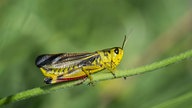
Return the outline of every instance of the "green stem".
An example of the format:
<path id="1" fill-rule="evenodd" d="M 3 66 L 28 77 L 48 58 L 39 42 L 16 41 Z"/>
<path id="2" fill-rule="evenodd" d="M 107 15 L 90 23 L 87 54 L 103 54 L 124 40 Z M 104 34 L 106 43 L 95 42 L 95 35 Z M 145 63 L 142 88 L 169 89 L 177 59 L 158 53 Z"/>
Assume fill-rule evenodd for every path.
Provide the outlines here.
<path id="1" fill-rule="evenodd" d="M 179 105 L 184 104 L 185 105 L 184 101 L 192 101 L 190 100 L 192 97 L 192 92 L 187 92 L 189 93 L 185 93 L 185 94 L 178 97 L 176 97 L 172 99 L 170 99 L 167 101 L 155 106 L 152 107 L 154 108 L 174 108 L 174 106 L 177 107 Z M 189 107 L 191 106 L 186 105 Z"/>
<path id="2" fill-rule="evenodd" d="M 49 93 L 53 91 L 65 88 L 67 88 L 75 86 L 81 83 L 83 81 L 81 80 L 77 80 L 79 81 L 75 81 L 63 83 L 48 85 L 47 85 L 40 87 L 35 88 L 28 90 L 12 95 L 5 97 L 0 99 L 0 106 L 11 103 L 21 100 L 23 100 L 36 96 Z M 118 78 L 123 77 L 127 77 L 139 74 L 141 74 L 152 71 L 152 70 L 156 70 L 160 68 L 162 68 L 166 66 L 170 65 L 179 61 L 181 61 L 190 57 L 192 57 L 192 50 L 190 50 L 186 52 L 176 56 L 168 58 L 164 60 L 157 62 L 153 63 L 149 65 L 144 66 L 129 70 L 125 70 L 119 71 L 116 72 L 116 77 Z M 104 73 L 100 74 L 96 74 L 92 75 L 93 77 L 93 82 L 96 82 L 104 80 L 114 79 L 113 75 L 108 73 Z M 88 84 L 89 82 L 89 80 L 87 80 L 82 84 Z"/>

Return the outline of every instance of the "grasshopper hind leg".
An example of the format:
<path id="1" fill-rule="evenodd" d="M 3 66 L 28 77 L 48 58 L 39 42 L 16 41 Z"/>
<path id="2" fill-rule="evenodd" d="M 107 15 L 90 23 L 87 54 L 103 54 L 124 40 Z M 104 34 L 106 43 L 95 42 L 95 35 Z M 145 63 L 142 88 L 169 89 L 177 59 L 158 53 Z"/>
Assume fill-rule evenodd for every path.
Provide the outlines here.
<path id="1" fill-rule="evenodd" d="M 46 84 L 52 84 L 57 83 L 57 82 L 56 78 L 46 77 L 45 76 L 44 81 Z"/>
<path id="2" fill-rule="evenodd" d="M 90 82 L 89 81 L 88 85 L 94 85 L 93 82 L 93 77 L 91 75 L 89 70 L 87 69 L 89 68 L 85 69 L 87 68 L 82 68 L 83 72 L 86 74 L 87 78 L 89 78 Z"/>
<path id="3" fill-rule="evenodd" d="M 46 77 L 45 79 L 44 77 L 44 82 L 47 84 L 51 84 L 52 82 L 52 78 L 48 77 Z"/>

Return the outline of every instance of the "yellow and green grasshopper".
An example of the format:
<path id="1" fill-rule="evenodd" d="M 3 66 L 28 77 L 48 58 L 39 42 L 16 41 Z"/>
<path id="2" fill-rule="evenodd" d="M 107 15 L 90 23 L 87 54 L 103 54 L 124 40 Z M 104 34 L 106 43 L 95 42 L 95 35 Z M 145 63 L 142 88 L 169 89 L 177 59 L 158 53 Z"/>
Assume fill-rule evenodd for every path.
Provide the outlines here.
<path id="1" fill-rule="evenodd" d="M 44 82 L 47 84 L 51 84 L 61 82 L 74 81 L 72 80 L 84 79 L 88 77 L 90 80 L 91 83 L 93 78 L 92 78 L 91 74 L 95 73 L 104 69 L 106 69 L 110 71 L 113 75 L 115 77 L 114 69 L 115 71 L 117 64 L 118 66 L 123 56 L 123 48 L 126 42 L 126 36 L 125 36 L 122 47 L 115 47 L 101 50 L 93 52 L 87 53 L 70 53 L 50 54 L 44 54 L 37 57 L 35 63 L 37 67 L 39 67 L 45 77 Z"/>

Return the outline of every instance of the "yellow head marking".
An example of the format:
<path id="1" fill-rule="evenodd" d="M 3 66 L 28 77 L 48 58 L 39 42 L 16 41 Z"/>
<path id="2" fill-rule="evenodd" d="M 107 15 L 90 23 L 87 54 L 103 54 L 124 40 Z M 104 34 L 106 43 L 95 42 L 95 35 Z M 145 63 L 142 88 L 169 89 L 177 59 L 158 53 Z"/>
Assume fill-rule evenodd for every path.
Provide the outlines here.
<path id="1" fill-rule="evenodd" d="M 123 56 L 123 49 L 119 47 L 115 47 L 110 50 L 111 54 L 111 56 L 112 68 L 115 68 L 120 62 Z"/>

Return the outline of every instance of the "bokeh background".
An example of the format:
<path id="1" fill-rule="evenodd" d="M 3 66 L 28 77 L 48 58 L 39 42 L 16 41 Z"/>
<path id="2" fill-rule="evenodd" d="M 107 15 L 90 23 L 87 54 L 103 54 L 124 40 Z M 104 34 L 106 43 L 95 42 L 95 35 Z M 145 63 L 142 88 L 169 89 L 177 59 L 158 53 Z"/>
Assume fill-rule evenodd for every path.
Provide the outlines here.
<path id="1" fill-rule="evenodd" d="M 129 37 L 125 50 L 124 57 L 117 69 L 121 70 L 125 70 L 134 68 L 170 57 L 186 51 L 192 48 L 192 0 L 101 0 L 0 0 L 0 97 L 6 96 L 37 87 L 45 85 L 43 82 L 43 75 L 34 63 L 37 56 L 44 53 L 77 52 L 90 52 L 106 48 L 117 46 L 121 46 L 125 34 Z M 82 85 L 71 88 L 56 91 L 46 95 L 39 96 L 29 99 L 4 106 L 4 108 L 19 108 L 23 107 L 30 108 L 118 108 L 149 108 L 164 104 L 169 108 L 192 108 L 192 96 L 190 95 L 192 92 L 192 58 L 184 61 L 153 72 L 126 78 L 128 80 L 118 79 L 100 82 L 93 86 Z M 174 99 L 178 99 L 175 103 Z"/>

